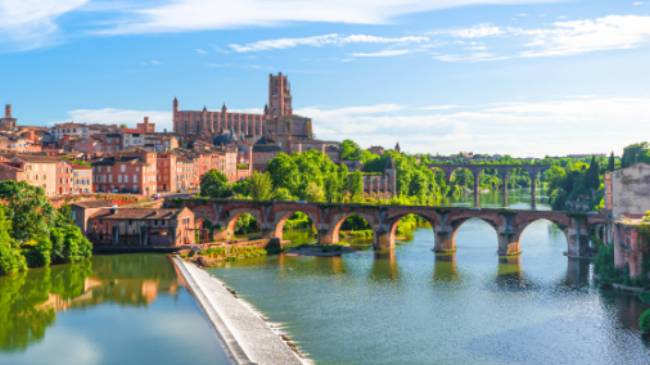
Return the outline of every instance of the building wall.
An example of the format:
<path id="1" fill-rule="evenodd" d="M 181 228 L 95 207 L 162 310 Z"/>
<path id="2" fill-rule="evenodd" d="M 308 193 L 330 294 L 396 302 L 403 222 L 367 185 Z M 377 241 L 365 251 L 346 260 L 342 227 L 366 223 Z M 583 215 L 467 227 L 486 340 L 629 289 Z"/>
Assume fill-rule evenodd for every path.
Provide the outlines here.
<path id="1" fill-rule="evenodd" d="M 650 165 L 641 163 L 624 169 L 621 169 L 611 173 L 611 183 L 609 186 L 610 191 L 606 193 L 612 195 L 612 213 L 615 219 L 624 216 L 643 216 L 645 212 L 650 210 Z"/>
<path id="2" fill-rule="evenodd" d="M 93 177 L 92 168 L 88 167 L 78 167 L 72 166 L 72 194 L 88 194 L 93 192 Z"/>

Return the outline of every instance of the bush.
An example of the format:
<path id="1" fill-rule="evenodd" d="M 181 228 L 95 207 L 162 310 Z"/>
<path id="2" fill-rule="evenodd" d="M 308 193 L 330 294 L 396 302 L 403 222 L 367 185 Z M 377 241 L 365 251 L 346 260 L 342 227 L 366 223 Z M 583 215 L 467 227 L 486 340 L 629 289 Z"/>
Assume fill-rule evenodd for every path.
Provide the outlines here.
<path id="1" fill-rule="evenodd" d="M 598 248 L 598 252 L 595 261 L 595 270 L 599 277 L 599 279 L 602 285 L 611 285 L 612 283 L 621 282 L 624 276 L 621 271 L 616 269 L 614 263 L 614 250 L 613 245 L 600 245 Z"/>
<path id="2" fill-rule="evenodd" d="M 641 315 L 639 319 L 639 327 L 642 333 L 650 333 L 650 309 L 646 309 Z"/>
<path id="3" fill-rule="evenodd" d="M 650 304 L 650 292 L 642 292 L 644 293 L 639 293 L 638 296 L 639 300 L 646 304 Z"/>

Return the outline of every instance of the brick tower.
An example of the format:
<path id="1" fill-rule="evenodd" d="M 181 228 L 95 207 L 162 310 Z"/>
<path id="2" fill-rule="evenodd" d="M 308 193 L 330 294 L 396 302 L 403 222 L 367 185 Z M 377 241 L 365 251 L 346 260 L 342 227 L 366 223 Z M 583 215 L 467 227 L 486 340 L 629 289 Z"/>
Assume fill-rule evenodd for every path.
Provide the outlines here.
<path id="1" fill-rule="evenodd" d="M 287 76 L 280 73 L 276 75 L 269 74 L 269 93 L 268 114 L 270 118 L 277 118 L 292 115 L 292 100 L 289 82 Z"/>

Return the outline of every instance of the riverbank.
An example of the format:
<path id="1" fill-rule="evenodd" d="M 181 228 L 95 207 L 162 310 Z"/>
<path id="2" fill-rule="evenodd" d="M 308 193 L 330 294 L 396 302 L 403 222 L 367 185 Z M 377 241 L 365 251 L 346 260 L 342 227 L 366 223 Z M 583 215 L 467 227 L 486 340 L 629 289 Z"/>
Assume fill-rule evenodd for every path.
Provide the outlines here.
<path id="1" fill-rule="evenodd" d="M 249 304 L 239 298 L 220 281 L 195 265 L 184 261 L 178 257 L 174 257 L 173 262 L 183 276 L 190 290 L 217 331 L 230 354 L 236 364 L 288 364 L 311 364 L 310 360 L 303 357 L 295 351 L 295 346 L 286 340 L 286 336 L 273 329 Z"/>

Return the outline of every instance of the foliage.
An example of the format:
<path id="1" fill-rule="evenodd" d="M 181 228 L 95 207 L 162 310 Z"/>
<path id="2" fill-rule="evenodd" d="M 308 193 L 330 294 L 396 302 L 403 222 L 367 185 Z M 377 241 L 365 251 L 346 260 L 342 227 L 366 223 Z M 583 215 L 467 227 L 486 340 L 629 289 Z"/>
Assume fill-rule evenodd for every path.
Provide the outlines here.
<path id="1" fill-rule="evenodd" d="M 650 333 L 650 309 L 646 309 L 641 315 L 639 319 L 639 329 L 644 333 Z"/>
<path id="2" fill-rule="evenodd" d="M 227 198 L 232 196 L 232 189 L 228 182 L 227 177 L 222 173 L 216 170 L 212 169 L 202 176 L 200 182 L 200 195 L 212 198 L 218 199 Z"/>
<path id="3" fill-rule="evenodd" d="M 561 165 L 555 164 L 546 172 L 545 176 L 547 180 L 551 206 L 556 210 L 585 211 L 595 210 L 600 204 L 603 197 L 602 173 L 599 160 L 593 156 L 589 165 L 582 161 L 566 161 Z"/>
<path id="4" fill-rule="evenodd" d="M 250 179 L 250 194 L 253 199 L 257 201 L 267 201 L 273 199 L 273 187 L 271 178 L 268 173 L 264 173 L 254 172 Z"/>
<path id="5" fill-rule="evenodd" d="M 224 261 L 230 262 L 248 258 L 258 257 L 267 255 L 267 251 L 263 248 L 251 246 L 237 247 L 239 246 L 218 246 L 201 250 L 198 254 L 198 256 L 204 257 L 217 262 L 212 262 L 211 264 Z"/>
<path id="6" fill-rule="evenodd" d="M 6 208 L 0 205 L 0 275 L 13 274 L 25 270 L 27 267 L 25 258 L 21 253 L 16 241 L 10 236 L 11 222 L 6 217 L 5 212 Z"/>
<path id="7" fill-rule="evenodd" d="M 48 266 L 52 263 L 60 263 L 81 261 L 91 256 L 92 252 L 92 246 L 72 220 L 68 209 L 64 208 L 57 211 L 50 205 L 41 188 L 34 187 L 24 182 L 2 181 L 0 185 L 0 199 L 6 203 L 0 210 L 0 274 L 12 274 L 24 269 L 26 264 L 30 267 Z"/>
<path id="8" fill-rule="evenodd" d="M 643 142 L 634 144 L 625 147 L 621 161 L 621 167 L 624 168 L 628 167 L 640 162 L 650 163 L 650 144 L 647 142 Z"/>
<path id="9" fill-rule="evenodd" d="M 598 252 L 595 261 L 595 270 L 599 277 L 600 284 L 606 286 L 621 281 L 623 274 L 620 270 L 616 269 L 614 263 L 614 247 L 611 245 L 600 245 L 598 248 Z"/>

